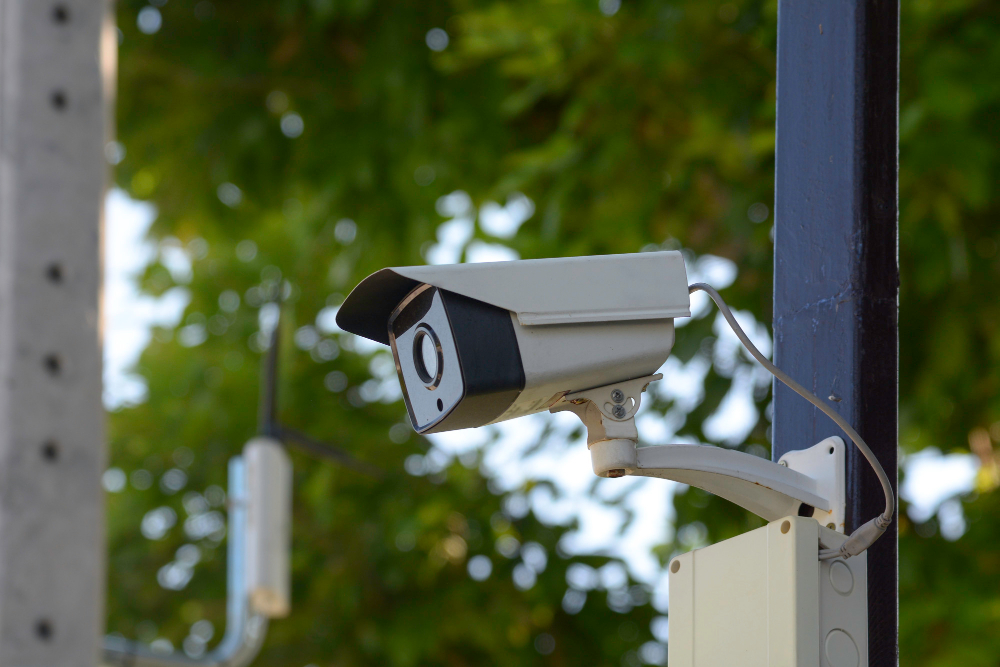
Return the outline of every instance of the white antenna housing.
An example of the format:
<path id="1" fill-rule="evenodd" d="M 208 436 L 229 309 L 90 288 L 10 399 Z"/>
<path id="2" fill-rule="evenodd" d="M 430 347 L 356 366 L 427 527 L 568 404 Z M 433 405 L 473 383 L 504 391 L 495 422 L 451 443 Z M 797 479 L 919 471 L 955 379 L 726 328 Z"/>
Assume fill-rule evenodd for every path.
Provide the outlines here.
<path id="1" fill-rule="evenodd" d="M 243 450 L 247 468 L 247 532 L 246 579 L 251 609 L 270 618 L 284 617 L 290 613 L 290 565 L 292 486 L 292 465 L 284 448 L 275 438 L 257 437 L 248 442 Z"/>

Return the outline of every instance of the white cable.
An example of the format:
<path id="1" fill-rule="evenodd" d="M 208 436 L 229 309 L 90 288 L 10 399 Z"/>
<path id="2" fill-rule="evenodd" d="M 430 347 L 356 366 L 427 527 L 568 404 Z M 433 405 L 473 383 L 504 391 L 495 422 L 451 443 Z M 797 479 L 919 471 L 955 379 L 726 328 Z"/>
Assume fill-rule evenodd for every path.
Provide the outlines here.
<path id="1" fill-rule="evenodd" d="M 871 450 L 854 428 L 830 406 L 803 387 L 767 359 L 752 343 L 737 322 L 723 299 L 713 287 L 704 283 L 697 283 L 689 286 L 689 294 L 698 291 L 703 291 L 711 297 L 730 326 L 741 342 L 754 358 L 779 380 L 826 414 L 848 435 L 868 461 L 874 470 L 882 486 L 885 495 L 886 505 L 884 512 L 854 531 L 839 549 L 822 549 L 819 553 L 820 560 L 835 558 L 848 558 L 863 552 L 883 534 L 891 522 L 895 507 L 894 496 L 890 482 L 884 470 Z"/>

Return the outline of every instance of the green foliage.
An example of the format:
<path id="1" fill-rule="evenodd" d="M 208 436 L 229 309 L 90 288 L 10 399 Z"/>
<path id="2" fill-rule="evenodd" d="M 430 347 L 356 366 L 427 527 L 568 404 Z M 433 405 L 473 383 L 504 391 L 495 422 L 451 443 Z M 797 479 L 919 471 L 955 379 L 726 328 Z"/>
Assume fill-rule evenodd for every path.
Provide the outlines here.
<path id="1" fill-rule="evenodd" d="M 996 295 L 996 277 L 1000 268 L 997 220 L 1000 205 L 992 194 L 1000 168 L 1000 137 L 995 119 L 1000 107 L 1000 86 L 989 73 L 1000 64 L 1000 48 L 992 37 L 1000 27 L 1000 15 L 991 4 L 978 2 L 949 2 L 940 6 L 921 2 L 903 15 L 903 61 L 901 83 L 900 259 L 902 272 L 900 325 L 902 354 L 921 363 L 901 363 L 902 439 L 907 449 L 933 445 L 944 449 L 965 448 L 965 434 L 1000 420 L 998 369 L 1000 365 L 1000 312 Z"/>
<path id="2" fill-rule="evenodd" d="M 956 542 L 950 542 L 935 534 L 936 520 L 916 526 L 905 517 L 901 524 L 900 548 L 902 552 L 900 567 L 900 643 L 905 663 L 938 667 L 963 665 L 982 666 L 994 665 L 1000 652 L 1000 601 L 996 584 L 1000 573 L 1000 548 L 996 539 L 1000 531 L 1000 493 L 974 494 L 963 502 L 966 519 L 969 523 L 968 532 Z"/>
<path id="3" fill-rule="evenodd" d="M 323 343 L 293 345 L 294 332 L 340 302 L 356 281 L 382 266 L 421 263 L 443 218 L 434 211 L 437 199 L 460 188 L 479 206 L 525 192 L 537 209 L 513 239 L 496 239 L 477 226 L 475 239 L 506 243 L 524 257 L 595 254 L 679 247 L 736 261 L 741 273 L 725 298 L 769 321 L 772 253 L 769 226 L 748 219 L 750 205 L 773 200 L 775 2 L 626 1 L 612 17 L 613 0 L 371 2 L 367 0 L 252 2 L 173 0 L 161 6 L 162 28 L 150 36 L 136 29 L 141 0 L 120 0 L 117 11 L 122 34 L 117 130 L 128 155 L 116 170 L 119 186 L 158 207 L 153 239 L 184 248 L 193 259 L 193 276 L 185 284 L 158 261 L 142 276 L 142 288 L 153 295 L 181 286 L 191 298 L 178 330 L 157 330 L 137 369 L 149 385 L 148 400 L 110 415 L 111 464 L 162 481 L 169 469 L 184 469 L 185 491 L 158 484 L 109 496 L 110 585 L 108 629 L 135 637 L 165 636 L 178 645 L 199 618 L 223 628 L 224 551 L 215 532 L 194 541 L 202 555 L 190 583 L 180 592 L 158 587 L 154 576 L 188 540 L 180 526 L 186 517 L 212 513 L 210 486 L 225 486 L 226 462 L 255 431 L 260 306 L 267 291 L 287 280 L 280 413 L 284 423 L 336 444 L 386 471 L 381 482 L 296 454 L 294 612 L 274 623 L 258 665 L 636 664 L 655 612 L 635 585 L 627 616 L 608 608 L 605 592 L 593 591 L 577 615 L 561 608 L 570 564 L 603 565 L 607 557 L 566 558 L 556 545 L 571 526 L 545 526 L 533 515 L 508 517 L 475 460 L 452 463 L 427 477 L 404 473 L 404 459 L 427 452 L 428 443 L 407 431 L 400 401 L 371 399 L 386 374 L 386 354 L 356 345 L 351 336 L 319 331 Z M 901 111 L 901 431 L 904 448 L 966 451 L 966 434 L 1000 420 L 996 202 L 990 195 L 998 176 L 999 15 L 989 2 L 904 3 Z M 966 499 L 970 533 L 957 542 L 921 536 L 905 518 L 901 536 L 902 652 L 908 665 L 994 665 L 998 631 L 996 492 Z M 677 542 L 663 545 L 660 556 L 755 528 L 757 519 L 721 500 L 690 490 L 675 497 Z M 707 441 L 702 429 L 749 361 L 740 357 L 735 368 L 716 364 L 704 379 L 704 398 L 693 410 L 658 397 L 650 409 L 683 420 L 679 433 Z M 504 537 L 542 545 L 548 564 L 528 591 L 512 585 L 513 560 L 497 554 L 494 544 Z M 675 354 L 682 362 L 713 359 L 712 317 L 679 328 Z M 179 522 L 158 541 L 140 538 L 137 526 L 156 507 L 169 507 Z M 755 394 L 761 418 L 740 448 L 767 448 L 766 389 Z M 469 579 L 465 563 L 474 553 L 490 556 L 494 572 L 484 583 Z M 432 27 L 445 29 L 451 42 L 437 53 L 424 40 Z M 542 657 L 534 644 L 543 633 L 556 639 L 554 654 Z M 356 221 L 356 238 L 344 232 L 341 219 Z"/>

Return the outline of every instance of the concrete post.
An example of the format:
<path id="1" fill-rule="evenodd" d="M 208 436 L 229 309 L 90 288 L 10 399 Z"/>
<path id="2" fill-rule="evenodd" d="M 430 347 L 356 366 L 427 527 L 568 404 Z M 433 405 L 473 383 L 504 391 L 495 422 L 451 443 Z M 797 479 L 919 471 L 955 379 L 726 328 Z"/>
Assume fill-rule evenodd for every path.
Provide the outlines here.
<path id="1" fill-rule="evenodd" d="M 104 0 L 0 0 L 0 665 L 15 667 L 95 667 L 104 624 L 104 558 L 103 505 L 100 478 L 105 465 L 101 375 L 100 309 L 102 200 L 105 184 L 106 92 L 103 88 L 113 72 L 116 43 Z"/>

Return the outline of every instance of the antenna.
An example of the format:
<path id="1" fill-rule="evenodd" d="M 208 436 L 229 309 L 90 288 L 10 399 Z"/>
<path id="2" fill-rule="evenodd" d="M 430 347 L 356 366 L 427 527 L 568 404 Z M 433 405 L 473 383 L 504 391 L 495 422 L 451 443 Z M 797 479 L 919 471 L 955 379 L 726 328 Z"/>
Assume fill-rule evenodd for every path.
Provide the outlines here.
<path id="1" fill-rule="evenodd" d="M 104 638 L 103 661 L 104 665 L 130 665 L 134 667 L 243 667 L 253 661 L 263 643 L 269 619 L 286 616 L 291 610 L 290 583 L 290 540 L 291 534 L 292 466 L 285 450 L 290 443 L 315 456 L 327 459 L 373 478 L 380 478 L 384 472 L 377 467 L 358 460 L 345 451 L 281 424 L 277 419 L 281 320 L 281 289 L 279 285 L 271 302 L 278 307 L 278 316 L 271 334 L 270 345 L 262 360 L 257 435 L 248 441 L 241 456 L 234 457 L 229 464 L 229 522 L 227 568 L 227 625 L 225 637 L 218 647 L 201 658 L 191 658 L 178 652 L 160 654 L 143 644 L 111 636 Z"/>
<path id="2" fill-rule="evenodd" d="M 314 456 L 326 459 L 365 475 L 376 478 L 381 478 L 384 472 L 376 466 L 359 460 L 343 449 L 319 440 L 307 434 L 283 424 L 278 420 L 277 411 L 280 354 L 282 310 L 281 287 L 275 290 L 275 295 L 271 302 L 278 308 L 278 316 L 271 334 L 269 347 L 262 360 L 260 396 L 258 412 L 258 434 L 264 437 L 273 438 L 286 446 L 293 446 Z"/>
<path id="3" fill-rule="evenodd" d="M 259 403 L 258 410 L 258 434 L 263 436 L 278 437 L 276 432 L 277 426 L 276 417 L 277 413 L 278 369 L 280 346 L 282 302 L 280 286 L 276 291 L 275 297 L 271 302 L 277 309 L 278 315 L 270 337 L 269 347 L 262 359 Z"/>

